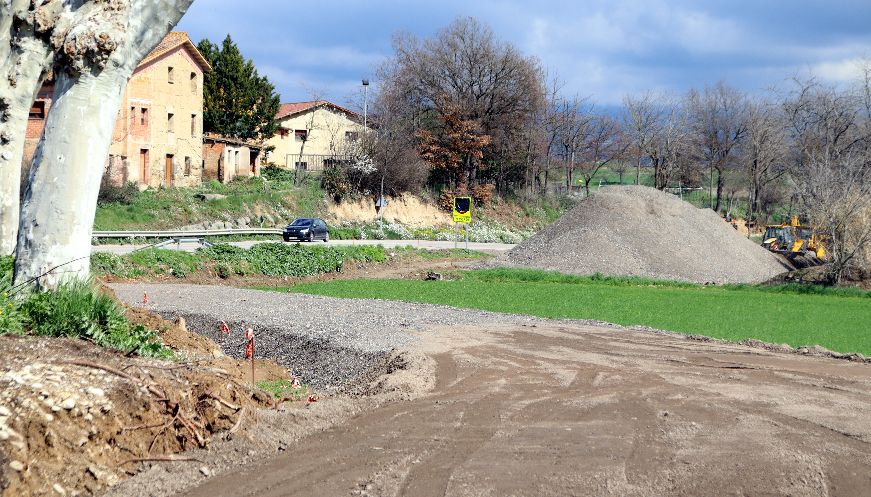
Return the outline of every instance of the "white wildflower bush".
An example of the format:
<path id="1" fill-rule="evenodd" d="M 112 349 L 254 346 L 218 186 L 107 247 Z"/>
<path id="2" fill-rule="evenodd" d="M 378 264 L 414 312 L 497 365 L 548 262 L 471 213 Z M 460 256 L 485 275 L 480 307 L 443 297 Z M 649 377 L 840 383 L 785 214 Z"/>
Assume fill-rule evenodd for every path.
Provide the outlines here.
<path id="1" fill-rule="evenodd" d="M 457 236 L 454 225 L 438 227 L 416 227 L 390 221 L 382 221 L 378 220 L 370 224 L 343 223 L 338 226 L 343 232 L 345 238 L 385 240 L 387 239 L 410 240 L 416 239 L 442 241 L 454 241 Z M 487 221 L 474 221 L 469 226 L 469 241 L 483 243 L 519 243 L 534 235 L 534 230 L 524 230 L 514 231 L 498 223 Z M 460 226 L 459 236 L 461 240 L 465 239 L 464 227 Z"/>
<path id="2" fill-rule="evenodd" d="M 354 160 L 350 167 L 353 172 L 362 176 L 366 176 L 373 173 L 377 170 L 373 161 L 368 155 L 364 154 L 354 157 Z"/>
<path id="3" fill-rule="evenodd" d="M 513 231 L 497 223 L 482 221 L 472 222 L 468 227 L 468 236 L 470 242 L 486 243 L 510 243 L 514 244 L 519 243 L 532 236 L 533 232 L 532 230 Z M 453 241 L 458 237 L 454 227 L 442 230 L 435 234 L 436 241 Z M 465 240 L 465 229 L 461 226 L 459 232 L 459 240 Z"/>

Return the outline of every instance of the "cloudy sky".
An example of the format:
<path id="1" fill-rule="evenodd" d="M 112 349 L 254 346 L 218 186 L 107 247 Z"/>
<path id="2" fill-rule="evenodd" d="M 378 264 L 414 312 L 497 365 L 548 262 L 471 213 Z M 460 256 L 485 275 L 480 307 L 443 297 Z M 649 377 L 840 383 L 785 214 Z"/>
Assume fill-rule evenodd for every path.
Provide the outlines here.
<path id="1" fill-rule="evenodd" d="M 871 1 L 867 0 L 697 0 L 598 0 L 578 1 L 556 0 L 521 1 L 473 0 L 410 1 L 388 0 L 318 0 L 306 2 L 281 0 L 196 0 L 177 29 L 188 31 L 195 42 L 205 37 L 217 43 L 229 33 L 244 53 L 273 81 L 285 102 L 309 100 L 313 94 L 346 105 L 358 97 L 361 77 L 375 78 L 377 66 L 391 54 L 392 36 L 401 30 L 427 38 L 459 16 L 472 16 L 491 26 L 497 37 L 540 59 L 550 73 L 560 75 L 565 93 L 586 96 L 605 106 L 618 105 L 623 95 L 649 89 L 678 92 L 723 80 L 753 93 L 784 83 L 792 74 L 809 72 L 838 83 L 855 77 L 858 59 L 871 56 Z"/>

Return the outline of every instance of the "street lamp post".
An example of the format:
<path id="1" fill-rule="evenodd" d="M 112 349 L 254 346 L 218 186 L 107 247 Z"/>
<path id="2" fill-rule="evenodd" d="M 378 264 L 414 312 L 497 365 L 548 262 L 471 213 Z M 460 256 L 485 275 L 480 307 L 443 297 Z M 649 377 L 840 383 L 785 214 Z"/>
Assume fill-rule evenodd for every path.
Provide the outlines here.
<path id="1" fill-rule="evenodd" d="M 368 92 L 369 80 L 363 78 L 362 83 L 364 91 L 364 134 L 367 127 L 368 102 Z"/>

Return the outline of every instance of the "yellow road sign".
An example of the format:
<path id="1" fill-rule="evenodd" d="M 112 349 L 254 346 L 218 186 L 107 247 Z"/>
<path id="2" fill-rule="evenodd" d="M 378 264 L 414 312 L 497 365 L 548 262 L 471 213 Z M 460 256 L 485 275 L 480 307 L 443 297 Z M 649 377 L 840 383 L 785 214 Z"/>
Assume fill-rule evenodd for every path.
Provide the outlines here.
<path id="1" fill-rule="evenodd" d="M 471 209 L 472 201 L 471 197 L 455 197 L 453 208 L 453 221 L 456 223 L 465 223 L 467 224 L 471 222 Z"/>

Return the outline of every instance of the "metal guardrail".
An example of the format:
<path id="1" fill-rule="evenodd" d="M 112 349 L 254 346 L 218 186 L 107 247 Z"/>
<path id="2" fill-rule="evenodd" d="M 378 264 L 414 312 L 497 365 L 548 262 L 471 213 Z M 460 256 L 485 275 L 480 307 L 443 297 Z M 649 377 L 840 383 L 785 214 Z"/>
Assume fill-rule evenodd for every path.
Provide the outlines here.
<path id="1" fill-rule="evenodd" d="M 245 229 L 202 230 L 177 231 L 93 231 L 92 238 L 165 238 L 188 237 L 217 236 L 242 235 L 281 235 L 283 230 L 279 228 L 249 228 Z"/>

